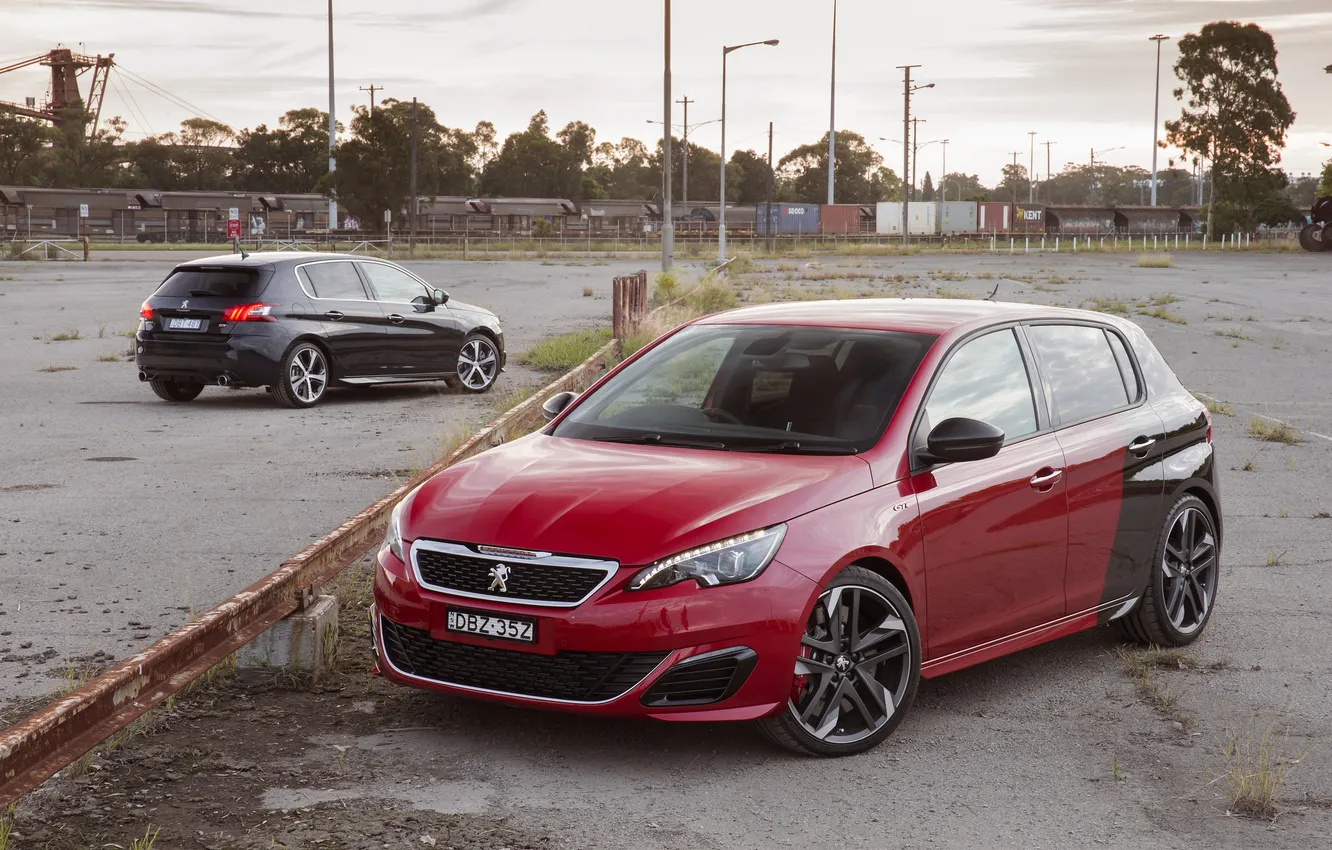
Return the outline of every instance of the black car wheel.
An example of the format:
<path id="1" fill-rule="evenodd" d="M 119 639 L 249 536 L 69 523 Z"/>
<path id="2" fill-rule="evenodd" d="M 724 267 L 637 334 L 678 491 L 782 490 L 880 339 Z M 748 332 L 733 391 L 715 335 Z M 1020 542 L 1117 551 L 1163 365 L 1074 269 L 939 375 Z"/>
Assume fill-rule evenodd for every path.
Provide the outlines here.
<path id="1" fill-rule="evenodd" d="M 820 596 L 807 623 L 795 663 L 791 695 L 783 712 L 759 721 L 760 728 L 773 742 L 797 752 L 822 756 L 841 756 L 867 751 L 885 740 L 905 717 L 918 687 L 921 657 L 918 627 L 907 601 L 895 587 L 879 575 L 862 567 L 850 566 L 836 576 Z"/>
<path id="2" fill-rule="evenodd" d="M 329 366 L 324 352 L 316 345 L 309 343 L 301 343 L 291 350 L 284 360 L 281 379 L 273 386 L 274 395 L 282 405 L 291 408 L 308 408 L 318 403 L 325 393 L 329 380 Z"/>
<path id="3" fill-rule="evenodd" d="M 1219 544 L 1212 515 L 1206 504 L 1190 494 L 1179 499 L 1168 515 L 1156 549 L 1150 584 L 1132 612 L 1116 621 L 1128 637 L 1140 643 L 1162 646 L 1182 646 L 1193 642 L 1203 631 L 1212 613 L 1219 584 Z"/>
<path id="4" fill-rule="evenodd" d="M 172 402 L 189 402 L 198 397 L 204 389 L 203 382 L 179 381 L 162 378 L 154 378 L 149 382 L 152 389 L 159 398 Z"/>
<path id="5" fill-rule="evenodd" d="M 478 393 L 487 391 L 494 385 L 499 373 L 499 353 L 494 341 L 482 334 L 472 334 L 466 338 L 459 354 L 457 369 L 457 374 L 463 388 L 468 391 Z"/>
<path id="6" fill-rule="evenodd" d="M 1323 237 L 1327 234 L 1324 225 L 1316 223 L 1304 225 L 1299 234 L 1299 243 L 1306 252 L 1319 252 L 1329 249 Z"/>

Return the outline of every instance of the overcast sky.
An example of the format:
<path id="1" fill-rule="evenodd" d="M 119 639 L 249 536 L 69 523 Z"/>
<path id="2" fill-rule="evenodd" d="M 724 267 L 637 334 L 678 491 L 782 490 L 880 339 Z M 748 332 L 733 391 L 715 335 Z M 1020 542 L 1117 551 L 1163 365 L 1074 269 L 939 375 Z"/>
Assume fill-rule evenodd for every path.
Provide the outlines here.
<path id="1" fill-rule="evenodd" d="M 1298 116 L 1282 164 L 1293 173 L 1317 171 L 1332 137 L 1332 12 L 1329 0 L 839 0 L 837 126 L 870 137 L 893 169 L 901 170 L 901 147 L 889 141 L 902 136 L 902 63 L 920 64 L 918 79 L 938 85 L 914 98 L 923 141 L 948 137 L 948 169 L 974 173 L 992 185 L 1015 150 L 1026 165 L 1032 129 L 1038 142 L 1052 140 L 1055 172 L 1067 161 L 1086 162 L 1093 145 L 1110 164 L 1150 166 L 1155 31 L 1178 37 L 1218 18 L 1260 23 L 1277 39 L 1281 82 Z M 360 86 L 384 86 L 378 97 L 421 98 L 446 125 L 468 128 L 490 119 L 502 135 L 524 128 L 531 114 L 544 107 L 554 128 L 579 118 L 597 128 L 599 141 L 660 134 L 644 122 L 662 117 L 662 2 L 653 0 L 335 0 L 337 116 L 347 122 L 350 105 L 368 100 Z M 114 53 L 123 67 L 237 129 L 269 123 L 290 107 L 327 106 L 326 0 L 0 0 L 0 64 L 44 52 L 59 43 L 90 53 Z M 767 124 L 775 121 L 777 154 L 820 137 L 828 127 L 831 0 L 674 0 L 674 94 L 698 100 L 690 108 L 690 124 L 720 117 L 720 46 L 778 37 L 782 44 L 732 53 L 729 63 L 727 148 L 766 149 Z M 191 112 L 116 72 L 104 112 L 129 119 L 132 139 L 173 129 Z M 47 69 L 36 67 L 0 76 L 0 100 L 45 96 Z M 1170 95 L 1175 49 L 1169 41 L 1163 54 L 1162 121 L 1180 110 Z M 919 170 L 939 174 L 942 145 L 923 150 Z M 718 125 L 697 129 L 698 143 L 717 148 Z M 1036 173 L 1045 174 L 1044 147 L 1038 147 Z"/>

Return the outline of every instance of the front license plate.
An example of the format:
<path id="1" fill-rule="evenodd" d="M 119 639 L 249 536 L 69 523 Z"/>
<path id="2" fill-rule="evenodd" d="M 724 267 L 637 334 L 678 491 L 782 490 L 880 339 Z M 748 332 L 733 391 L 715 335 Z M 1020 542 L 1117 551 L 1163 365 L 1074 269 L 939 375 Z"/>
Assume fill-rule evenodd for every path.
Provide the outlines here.
<path id="1" fill-rule="evenodd" d="M 203 320 L 195 318 L 172 318 L 168 320 L 168 330 L 199 330 Z"/>
<path id="2" fill-rule="evenodd" d="M 446 629 L 451 632 L 483 636 L 528 643 L 535 642 L 535 621 L 515 618 L 498 616 L 470 610 L 451 608 L 447 610 Z"/>

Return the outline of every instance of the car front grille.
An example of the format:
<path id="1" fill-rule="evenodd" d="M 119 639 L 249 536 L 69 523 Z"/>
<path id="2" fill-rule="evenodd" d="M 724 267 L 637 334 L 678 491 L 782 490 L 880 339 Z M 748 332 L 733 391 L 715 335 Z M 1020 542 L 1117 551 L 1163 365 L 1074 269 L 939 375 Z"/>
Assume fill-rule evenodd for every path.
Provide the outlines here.
<path id="1" fill-rule="evenodd" d="M 662 675 L 641 698 L 642 705 L 653 707 L 700 705 L 719 702 L 735 694 L 756 664 L 757 654 L 747 648 L 740 648 L 680 662 Z"/>
<path id="2" fill-rule="evenodd" d="M 380 624 L 385 652 L 392 665 L 403 673 L 443 684 L 458 685 L 528 697 L 590 703 L 609 701 L 624 694 L 644 679 L 667 656 L 667 652 L 635 653 L 559 652 L 553 656 L 437 640 L 425 631 L 394 623 L 381 615 Z"/>
<path id="3" fill-rule="evenodd" d="M 413 556 L 422 585 L 431 590 L 505 601 L 562 606 L 578 605 L 601 585 L 618 566 L 613 562 L 550 556 L 529 559 L 481 557 L 462 545 L 421 541 L 413 549 Z M 505 579 L 502 583 L 496 581 L 496 571 L 503 567 Z"/>

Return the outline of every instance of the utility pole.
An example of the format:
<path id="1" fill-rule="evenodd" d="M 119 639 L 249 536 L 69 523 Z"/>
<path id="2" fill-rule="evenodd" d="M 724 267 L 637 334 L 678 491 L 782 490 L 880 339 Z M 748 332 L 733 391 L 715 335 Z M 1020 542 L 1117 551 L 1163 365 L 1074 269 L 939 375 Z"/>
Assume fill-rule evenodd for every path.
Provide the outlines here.
<path id="1" fill-rule="evenodd" d="M 334 90 L 334 79 L 333 0 L 328 0 L 328 64 L 329 68 L 328 81 L 329 88 L 328 131 L 328 171 L 331 178 L 336 171 L 336 128 Z M 335 190 L 330 185 L 330 195 L 328 207 L 328 225 L 330 232 L 337 228 L 338 210 Z"/>
<path id="2" fill-rule="evenodd" d="M 417 98 L 413 97 L 410 116 L 411 124 L 410 149 L 410 199 L 409 230 L 409 256 L 414 258 L 418 209 L 417 186 Z"/>
<path id="3" fill-rule="evenodd" d="M 688 215 L 688 174 L 689 146 L 688 137 L 689 133 L 688 110 L 689 103 L 697 103 L 686 96 L 675 102 L 683 104 L 683 159 L 682 206 Z"/>
<path id="4" fill-rule="evenodd" d="M 1164 40 L 1169 40 L 1169 36 L 1158 34 L 1149 38 L 1150 42 L 1155 40 L 1157 49 L 1155 92 L 1155 101 L 1152 160 L 1151 206 L 1157 206 L 1157 175 L 1159 136 L 1160 70 L 1161 60 L 1161 45 Z"/>
<path id="5" fill-rule="evenodd" d="M 373 84 L 372 83 L 369 87 L 359 87 L 359 90 L 365 92 L 369 92 L 370 100 L 370 114 L 373 119 L 375 104 L 375 93 L 383 90 L 383 87 L 379 87 Z"/>
<path id="6" fill-rule="evenodd" d="M 664 79 L 663 102 L 664 114 L 663 118 L 664 140 L 663 152 L 662 259 L 662 273 L 669 273 L 672 267 L 673 253 L 674 229 L 672 203 L 672 188 L 673 180 L 672 157 L 673 135 L 672 131 L 671 16 L 671 0 L 664 0 Z"/>
<path id="7" fill-rule="evenodd" d="M 902 205 L 901 214 L 902 242 L 904 247 L 909 246 L 908 225 L 908 203 L 906 184 L 909 175 L 911 154 L 911 126 L 910 103 L 912 90 L 911 81 L 911 70 L 921 65 L 910 65 L 898 66 L 904 73 L 904 112 L 902 188 Z"/>
<path id="8" fill-rule="evenodd" d="M 832 206 L 835 202 L 834 193 L 835 155 L 835 106 L 836 84 L 836 48 L 837 26 L 837 0 L 833 0 L 832 38 L 831 81 L 830 110 L 830 122 L 828 152 L 828 176 L 827 203 Z"/>
<path id="9" fill-rule="evenodd" d="M 1016 205 L 1018 199 L 1017 196 L 1016 171 L 1018 164 L 1017 158 L 1021 151 L 1016 151 L 1012 152 L 1013 160 L 1013 170 L 1010 179 L 1012 191 L 1013 201 Z"/>
<path id="10" fill-rule="evenodd" d="M 927 123 L 926 119 L 911 118 L 912 128 L 911 142 L 912 146 L 911 176 L 911 186 L 910 188 L 911 200 L 915 200 L 917 180 L 916 179 L 918 160 L 919 143 L 918 138 L 918 123 Z"/>
<path id="11" fill-rule="evenodd" d="M 1036 131 L 1029 131 L 1030 142 L 1028 179 L 1029 187 L 1029 196 L 1028 203 L 1034 203 L 1034 182 L 1033 178 L 1034 166 L 1034 152 Z"/>
<path id="12" fill-rule="evenodd" d="M 942 139 L 941 143 L 943 154 L 942 172 L 940 190 L 941 188 L 941 201 L 947 202 L 946 182 L 947 178 L 946 161 L 946 154 L 947 146 L 951 141 L 948 139 Z"/>
<path id="13" fill-rule="evenodd" d="M 773 252 L 775 244 L 774 239 L 774 218 L 772 213 L 775 179 L 775 166 L 773 156 L 773 122 L 770 121 L 769 130 L 768 162 L 770 171 L 767 198 L 767 206 L 765 212 L 765 229 L 769 238 L 768 252 Z"/>
<path id="14" fill-rule="evenodd" d="M 1047 190 L 1047 195 L 1046 202 L 1049 203 L 1053 200 L 1050 196 L 1049 188 L 1049 184 L 1052 175 L 1051 164 L 1051 147 L 1058 143 L 1050 141 L 1040 143 L 1047 148 L 1047 170 L 1046 174 Z"/>

